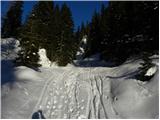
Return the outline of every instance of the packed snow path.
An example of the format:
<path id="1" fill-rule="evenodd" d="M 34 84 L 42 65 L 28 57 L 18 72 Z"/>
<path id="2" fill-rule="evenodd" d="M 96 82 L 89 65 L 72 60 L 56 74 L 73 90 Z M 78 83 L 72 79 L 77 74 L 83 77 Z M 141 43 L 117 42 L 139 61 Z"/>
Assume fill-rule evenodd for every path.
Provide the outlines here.
<path id="1" fill-rule="evenodd" d="M 104 97 L 103 92 L 104 91 L 103 84 L 104 76 L 102 76 L 97 73 L 95 74 L 97 68 L 93 69 L 89 68 L 85 70 L 81 68 L 78 69 L 73 71 L 72 69 L 70 70 L 64 70 L 63 72 L 53 73 L 52 74 L 52 71 L 50 76 L 46 82 L 42 91 L 42 93 L 33 111 L 34 112 L 40 109 L 42 110 L 46 118 L 108 118 L 107 111 L 108 109 L 114 117 L 114 118 L 117 117 L 117 114 L 113 107 L 111 103 L 112 102 L 112 98 L 108 96 L 110 96 L 110 82 L 111 81 L 107 80 L 106 89 L 105 89 L 107 92 Z M 107 108 L 105 107 L 106 103 L 103 102 L 107 100 L 108 105 Z M 56 78 L 55 77 L 55 73 L 56 75 L 57 73 Z"/>
<path id="2" fill-rule="evenodd" d="M 7 84 L 3 86 L 2 91 L 2 118 L 31 118 L 33 113 L 41 109 L 45 117 L 49 119 L 62 118 L 123 118 L 158 118 L 158 79 L 159 81 L 158 66 L 156 73 L 152 79 L 149 83 L 145 83 L 137 81 L 133 77 L 136 73 L 139 65 L 139 61 L 125 63 L 118 67 L 109 68 L 105 67 L 69 67 L 47 68 L 41 68 L 40 71 L 42 72 L 34 72 L 30 69 L 26 67 L 21 67 L 17 68 L 19 77 L 22 77 L 22 72 L 24 78 L 24 73 L 28 74 L 29 80 L 22 80 L 22 78 L 16 82 L 11 86 Z M 33 80 L 30 79 L 33 77 Z"/>

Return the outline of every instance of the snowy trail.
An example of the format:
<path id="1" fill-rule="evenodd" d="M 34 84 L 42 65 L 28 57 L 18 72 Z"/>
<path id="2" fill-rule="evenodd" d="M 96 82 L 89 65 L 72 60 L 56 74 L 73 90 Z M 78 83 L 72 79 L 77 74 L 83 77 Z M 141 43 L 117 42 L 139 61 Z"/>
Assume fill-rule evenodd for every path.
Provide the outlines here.
<path id="1" fill-rule="evenodd" d="M 36 111 L 38 109 L 42 109 L 42 106 L 39 104 L 44 101 L 43 100 L 47 94 L 48 97 L 48 94 L 52 94 L 53 93 L 48 93 L 48 90 L 47 90 L 51 84 L 53 84 L 55 80 L 55 73 L 53 73 L 53 75 L 50 76 L 47 81 L 45 85 L 44 86 L 43 91 L 42 89 L 42 93 L 39 99 L 39 100 L 36 105 L 32 113 Z M 60 74 L 57 78 L 56 76 L 56 80 L 58 80 L 62 79 L 65 75 L 66 73 L 67 75 L 68 71 L 64 71 L 61 76 Z M 50 73 L 52 74 L 52 72 Z M 31 119 L 31 116 L 30 117 Z"/>
<path id="2" fill-rule="evenodd" d="M 157 111 L 158 89 L 157 79 L 159 75 L 157 71 L 155 78 L 154 76 L 153 81 L 147 84 L 138 83 L 134 79 L 130 78 L 132 74 L 137 68 L 132 64 L 124 65 L 120 67 L 111 68 L 93 67 L 84 68 L 72 67 L 53 68 L 41 69 L 41 71 L 36 74 L 43 80 L 38 81 L 23 83 L 16 83 L 17 87 L 22 90 L 20 91 L 16 89 L 16 92 L 12 91 L 11 90 L 12 94 L 10 94 L 3 100 L 3 103 L 10 103 L 6 108 L 11 105 L 11 109 L 3 110 L 3 118 L 11 118 L 27 118 L 31 118 L 33 113 L 41 109 L 45 117 L 45 118 L 52 119 L 92 119 L 108 119 L 131 118 L 154 118 L 158 115 Z M 19 100 L 18 97 L 12 97 L 13 92 L 15 96 L 17 91 L 26 98 L 31 97 L 27 100 L 23 101 L 23 98 L 20 102 L 22 103 L 15 102 Z M 13 105 L 12 102 L 5 102 L 13 99 L 14 103 Z M 154 110 L 147 109 L 146 105 L 153 109 Z M 32 93 L 35 88 L 36 92 Z M 17 104 L 20 106 L 12 106 Z M 27 115 L 25 111 L 29 111 Z"/>
<path id="3" fill-rule="evenodd" d="M 108 118 L 107 112 L 106 111 L 106 107 L 103 98 L 104 98 L 103 93 L 103 83 L 104 79 L 102 75 L 98 74 L 95 74 L 98 68 L 89 68 L 87 69 L 82 68 L 78 69 L 73 69 L 65 70 L 61 73 L 55 73 L 50 72 L 50 76 L 46 82 L 42 91 L 42 93 L 32 113 L 40 109 L 43 111 L 46 118 L 98 118 Z M 80 88 L 80 82 L 83 81 L 86 86 L 86 88 L 84 89 Z M 79 76 L 82 75 L 82 77 L 81 81 L 77 80 L 78 75 Z M 88 78 L 85 77 L 87 76 L 83 73 L 88 73 Z M 84 105 L 82 107 L 82 103 L 80 106 L 81 101 L 82 101 Z M 83 94 L 83 96 L 81 95 L 79 94 Z M 109 102 L 108 105 L 110 106 Z M 56 74 L 56 79 L 55 77 Z"/>
<path id="4" fill-rule="evenodd" d="M 54 75 L 53 75 L 49 77 L 44 86 L 41 94 L 39 100 L 36 105 L 32 112 L 33 114 L 38 108 L 38 106 L 42 100 L 46 91 L 47 88 L 52 81 L 53 83 L 52 79 L 53 81 Z M 28 117 L 31 118 L 32 114 Z M 40 110 L 41 108 L 42 107 L 39 108 Z"/>
<path id="5" fill-rule="evenodd" d="M 132 59 L 127 61 L 121 65 L 116 67 L 99 67 L 105 65 L 104 61 L 100 61 L 98 54 L 90 57 L 83 60 L 74 60 L 80 67 L 70 64 L 65 67 L 58 67 L 55 63 L 51 64 L 45 53 L 45 49 L 41 49 L 40 56 L 43 58 L 39 61 L 42 65 L 39 72 L 32 69 L 24 66 L 20 66 L 13 69 L 13 65 L 11 60 L 15 59 L 18 49 L 18 42 L 13 39 L 5 39 L 7 40 L 2 41 L 2 65 L 2 82 L 7 80 L 11 81 L 13 72 L 15 75 L 15 82 L 11 83 L 6 83 L 1 86 L 1 97 L 2 107 L 1 114 L 3 119 L 24 119 L 28 118 L 31 119 L 33 113 L 39 111 L 37 110 L 42 110 L 44 117 L 50 119 L 85 119 L 89 118 L 98 119 L 140 119 L 151 119 L 159 117 L 159 57 L 158 55 L 152 56 L 153 62 L 156 66 L 151 68 L 147 71 L 146 75 L 154 75 L 152 79 L 148 82 L 143 82 L 135 79 L 135 76 L 142 60 L 136 60 Z M 13 50 L 6 49 L 6 48 L 10 42 L 11 46 L 15 46 Z M 14 40 L 13 44 L 11 43 Z"/>

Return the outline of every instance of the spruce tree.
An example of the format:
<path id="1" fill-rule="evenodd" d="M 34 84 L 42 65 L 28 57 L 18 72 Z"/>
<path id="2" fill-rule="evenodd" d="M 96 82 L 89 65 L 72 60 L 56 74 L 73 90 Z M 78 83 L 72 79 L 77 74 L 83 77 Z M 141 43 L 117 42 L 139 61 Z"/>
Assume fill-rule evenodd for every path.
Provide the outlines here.
<path id="1" fill-rule="evenodd" d="M 20 41 L 20 45 L 21 49 L 18 54 L 19 56 L 16 60 L 17 65 L 24 65 L 32 68 L 41 66 L 38 63 L 39 57 L 38 52 L 39 46 L 38 42 L 39 38 L 38 40 L 39 37 L 35 30 L 34 26 L 36 23 L 36 21 L 34 19 L 34 14 L 31 14 L 31 15 L 28 20 L 25 24 L 23 28 L 23 30 L 20 36 L 21 37 Z"/>
<path id="2" fill-rule="evenodd" d="M 130 56 L 139 54 L 144 51 L 148 52 L 152 52 L 158 48 L 158 41 L 157 37 L 158 33 L 158 2 L 154 1 L 146 2 L 143 1 L 139 2 L 134 1 L 130 2 L 126 1 L 121 2 L 117 2 L 111 1 L 106 9 L 103 5 L 102 7 L 101 14 L 101 19 L 102 45 L 102 56 L 107 60 L 115 61 L 118 65 L 122 63 Z"/>
<path id="3" fill-rule="evenodd" d="M 59 56 L 57 54 L 58 44 L 59 40 L 60 42 L 61 28 L 61 21 L 60 10 L 58 5 L 56 5 L 54 11 L 54 16 L 53 14 L 52 19 L 50 25 L 50 32 L 49 30 L 50 36 L 50 40 L 51 44 L 49 45 L 50 55 L 52 57 L 49 57 L 52 62 L 57 60 L 55 59 Z"/>
<path id="4" fill-rule="evenodd" d="M 48 50 L 47 48 L 49 43 L 48 43 L 51 38 L 50 37 L 50 33 L 49 33 L 51 29 L 49 29 L 49 23 L 51 23 L 51 20 L 50 15 L 52 15 L 53 11 L 53 6 L 52 2 L 45 2 L 39 1 L 34 7 L 29 17 L 24 26 L 20 36 L 21 37 L 20 41 L 20 45 L 22 49 L 19 53 L 19 56 L 16 61 L 18 63 L 16 64 L 21 64 L 25 65 L 29 67 L 36 67 L 40 66 L 38 63 L 39 59 L 39 55 L 38 54 L 39 48 L 44 48 L 47 50 Z"/>
<path id="5" fill-rule="evenodd" d="M 92 20 L 90 26 L 90 33 L 88 37 L 89 42 L 89 46 L 88 51 L 90 53 L 86 53 L 89 55 L 97 53 L 95 52 L 100 52 L 101 47 L 100 44 L 101 37 L 100 24 L 100 18 L 101 20 L 100 14 L 98 14 L 95 10 L 94 16 L 93 14 Z"/>
<path id="6" fill-rule="evenodd" d="M 57 55 L 58 55 L 56 60 L 58 64 L 58 65 L 63 66 L 67 65 L 67 64 L 72 62 L 73 58 L 74 58 L 75 50 L 74 45 L 75 47 L 75 42 L 73 38 L 74 38 L 73 35 L 73 28 L 74 26 L 71 13 L 70 9 L 68 8 L 66 4 L 64 4 L 62 5 L 61 14 L 61 22 L 60 29 L 61 27 L 60 40 L 58 42 Z"/>
<path id="7" fill-rule="evenodd" d="M 20 34 L 18 34 L 20 30 L 22 18 L 22 11 L 23 5 L 23 1 L 14 1 L 16 2 L 11 2 L 11 5 L 5 16 L 2 21 L 3 22 L 2 27 L 2 37 L 13 37 L 18 38 L 18 35 Z"/>

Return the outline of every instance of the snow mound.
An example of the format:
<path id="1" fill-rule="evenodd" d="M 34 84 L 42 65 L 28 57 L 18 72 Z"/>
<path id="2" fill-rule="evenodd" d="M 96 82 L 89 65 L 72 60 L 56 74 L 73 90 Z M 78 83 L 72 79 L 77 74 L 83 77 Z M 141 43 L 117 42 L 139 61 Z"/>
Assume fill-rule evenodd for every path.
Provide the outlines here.
<path id="1" fill-rule="evenodd" d="M 51 61 L 47 58 L 46 54 L 46 50 L 42 48 L 41 50 L 40 48 L 38 53 L 40 57 L 40 59 L 38 63 L 41 65 L 43 66 L 41 67 L 50 67 L 51 65 Z"/>
<path id="2" fill-rule="evenodd" d="M 20 67 L 16 67 L 15 70 L 15 75 L 18 81 L 19 80 L 34 80 L 32 81 L 37 80 L 41 80 L 40 75 L 39 77 L 37 71 L 34 70 L 30 68 L 23 66 L 18 66 Z"/>

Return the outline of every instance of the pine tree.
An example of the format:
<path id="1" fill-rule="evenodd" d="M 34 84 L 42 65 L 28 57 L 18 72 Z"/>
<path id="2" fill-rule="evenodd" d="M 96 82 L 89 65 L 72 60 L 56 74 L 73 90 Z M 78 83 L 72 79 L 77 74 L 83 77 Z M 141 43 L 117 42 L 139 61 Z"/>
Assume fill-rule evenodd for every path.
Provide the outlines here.
<path id="1" fill-rule="evenodd" d="M 50 35 L 50 39 L 51 43 L 49 48 L 50 52 L 50 56 L 52 57 L 49 57 L 52 62 L 55 61 L 56 61 L 56 59 L 58 56 L 57 52 L 58 46 L 58 42 L 60 41 L 61 29 L 61 21 L 60 10 L 58 5 L 57 4 L 54 10 L 54 16 L 52 16 L 52 19 L 50 25 L 51 26 L 49 31 Z"/>
<path id="2" fill-rule="evenodd" d="M 18 36 L 19 30 L 21 26 L 22 12 L 23 5 L 23 1 L 18 1 L 14 2 L 11 2 L 11 5 L 8 11 L 2 21 L 3 21 L 2 30 L 2 37 L 13 37 L 18 38 Z"/>
<path id="3" fill-rule="evenodd" d="M 31 14 L 30 15 L 24 26 L 20 36 L 21 37 L 20 44 L 20 45 L 22 49 L 19 53 L 19 56 L 16 61 L 18 63 L 16 64 L 21 64 L 25 65 L 29 67 L 36 67 L 40 66 L 38 63 L 39 59 L 39 55 L 38 54 L 39 48 L 47 48 L 49 43 L 48 43 L 50 39 L 49 40 L 50 34 L 49 32 L 50 30 L 48 26 L 50 25 L 48 24 L 52 22 L 51 21 L 50 15 L 52 15 L 53 11 L 53 6 L 52 2 L 43 2 L 39 1 L 34 7 Z"/>
<path id="4" fill-rule="evenodd" d="M 76 51 L 78 51 L 81 41 L 81 34 L 80 27 L 78 25 L 77 31 L 75 33 L 76 46 Z M 74 59 L 76 57 L 75 55 Z"/>
<path id="5" fill-rule="evenodd" d="M 17 65 L 24 65 L 32 68 L 35 67 L 39 67 L 40 65 L 38 63 L 39 58 L 38 51 L 39 46 L 38 41 L 37 43 L 39 37 L 34 28 L 35 23 L 34 18 L 34 14 L 32 14 L 29 18 L 27 22 L 27 24 L 26 22 L 23 28 L 23 30 L 20 36 L 21 37 L 20 41 L 20 45 L 21 49 L 18 54 L 19 56 L 16 60 Z"/>
<path id="6" fill-rule="evenodd" d="M 101 47 L 100 44 L 101 37 L 100 24 L 100 20 L 101 18 L 99 14 L 95 11 L 93 16 L 92 19 L 90 26 L 90 32 L 88 37 L 89 43 L 89 44 L 88 48 L 89 46 L 88 51 L 90 53 L 86 53 L 89 55 L 97 53 L 95 52 L 100 52 Z"/>
<path id="7" fill-rule="evenodd" d="M 60 41 L 58 41 L 57 57 L 56 60 L 58 64 L 58 65 L 63 66 L 67 65 L 67 64 L 72 62 L 75 52 L 75 48 L 74 47 L 76 42 L 75 42 L 73 38 L 74 38 L 73 35 L 73 28 L 74 26 L 71 13 L 70 9 L 68 8 L 66 4 L 64 4 L 62 5 L 61 14 L 61 26 Z"/>
<path id="8" fill-rule="evenodd" d="M 103 5 L 102 7 L 101 14 L 101 22 L 102 42 L 102 56 L 107 60 L 115 61 L 118 65 L 122 63 L 130 56 L 139 54 L 144 51 L 148 52 L 152 52 L 157 49 L 158 41 L 157 37 L 158 33 L 158 6 L 158 2 L 145 2 L 143 1 L 139 2 L 133 1 L 135 2 L 122 1 L 124 2 L 111 2 L 113 1 L 109 2 L 109 6 L 105 9 Z"/>

